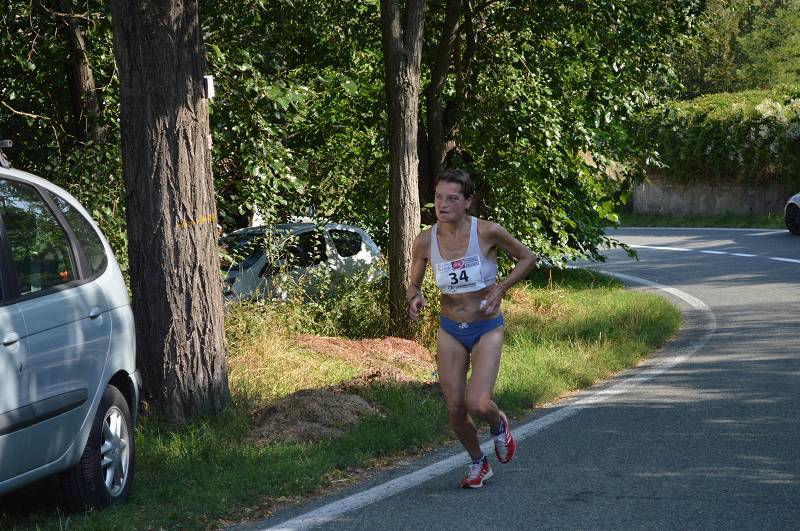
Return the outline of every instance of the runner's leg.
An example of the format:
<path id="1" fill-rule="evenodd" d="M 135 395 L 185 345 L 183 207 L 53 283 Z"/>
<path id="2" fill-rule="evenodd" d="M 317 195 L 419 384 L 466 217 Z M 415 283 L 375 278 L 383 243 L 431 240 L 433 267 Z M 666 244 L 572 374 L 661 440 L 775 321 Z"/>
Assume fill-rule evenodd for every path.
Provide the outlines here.
<path id="1" fill-rule="evenodd" d="M 449 424 L 473 460 L 477 459 L 481 454 L 480 447 L 475 426 L 467 411 L 465 404 L 466 378 L 469 362 L 469 356 L 464 346 L 452 336 L 440 328 L 438 332 L 437 345 L 437 367 L 441 387 L 447 407 Z"/>
<path id="2" fill-rule="evenodd" d="M 491 399 L 492 393 L 499 370 L 501 352 L 504 336 L 504 327 L 500 326 L 487 332 L 481 337 L 472 350 L 472 373 L 466 395 L 466 407 L 469 414 L 488 423 L 492 429 L 496 431 L 500 425 L 499 409 Z"/>

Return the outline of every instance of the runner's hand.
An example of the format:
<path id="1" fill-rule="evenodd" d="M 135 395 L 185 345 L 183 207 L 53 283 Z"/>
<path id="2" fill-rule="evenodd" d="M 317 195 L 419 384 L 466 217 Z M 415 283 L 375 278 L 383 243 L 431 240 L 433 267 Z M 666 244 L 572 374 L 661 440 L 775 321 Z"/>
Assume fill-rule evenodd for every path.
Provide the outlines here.
<path id="1" fill-rule="evenodd" d="M 481 302 L 481 311 L 486 315 L 493 315 L 498 311 L 505 292 L 504 288 L 498 284 L 495 284 L 484 299 L 485 303 Z"/>
<path id="2" fill-rule="evenodd" d="M 416 294 L 409 302 L 408 314 L 411 319 L 415 321 L 418 319 L 420 311 L 427 305 L 427 302 L 422 294 Z"/>

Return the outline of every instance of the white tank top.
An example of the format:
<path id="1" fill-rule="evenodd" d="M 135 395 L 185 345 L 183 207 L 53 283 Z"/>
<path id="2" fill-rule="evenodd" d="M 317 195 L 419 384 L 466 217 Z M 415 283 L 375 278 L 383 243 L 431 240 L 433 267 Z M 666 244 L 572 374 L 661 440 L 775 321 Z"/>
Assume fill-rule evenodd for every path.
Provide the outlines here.
<path id="1" fill-rule="evenodd" d="M 478 241 L 477 218 L 471 216 L 471 223 L 469 241 L 465 256 L 456 260 L 444 260 L 439 251 L 437 236 L 437 224 L 433 225 L 431 235 L 431 264 L 436 282 L 442 293 L 450 294 L 474 292 L 496 283 L 497 266 L 496 262 L 490 260 L 482 254 Z"/>

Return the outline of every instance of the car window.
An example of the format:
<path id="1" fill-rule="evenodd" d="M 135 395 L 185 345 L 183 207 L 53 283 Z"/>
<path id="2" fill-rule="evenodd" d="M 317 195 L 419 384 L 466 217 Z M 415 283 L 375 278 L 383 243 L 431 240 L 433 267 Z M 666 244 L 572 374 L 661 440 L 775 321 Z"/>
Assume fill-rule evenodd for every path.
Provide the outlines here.
<path id="1" fill-rule="evenodd" d="M 301 233 L 292 237 L 286 248 L 286 252 L 289 266 L 294 267 L 309 267 L 320 263 L 327 260 L 327 255 L 324 237 L 321 232 L 313 231 Z"/>
<path id="2" fill-rule="evenodd" d="M 354 231 L 339 229 L 332 229 L 329 232 L 339 255 L 343 257 L 353 256 L 359 253 L 362 248 L 362 240 L 361 235 Z"/>
<path id="3" fill-rule="evenodd" d="M 16 269 L 21 295 L 31 294 L 76 279 L 74 261 L 66 234 L 43 199 L 34 188 L 28 185 L 0 179 L 0 213 L 2 217 Z"/>
<path id="4" fill-rule="evenodd" d="M 82 248 L 90 266 L 92 275 L 97 274 L 103 271 L 107 264 L 107 259 L 103 245 L 99 237 L 88 221 L 64 199 L 54 194 L 48 192 L 49 196 L 63 214 L 73 231 Z"/>
<path id="5" fill-rule="evenodd" d="M 224 237 L 220 240 L 221 250 L 221 264 L 223 268 L 228 268 L 233 267 L 246 269 L 252 266 L 265 254 L 266 243 L 266 235 L 260 231 L 252 231 L 254 232 L 234 233 Z"/>

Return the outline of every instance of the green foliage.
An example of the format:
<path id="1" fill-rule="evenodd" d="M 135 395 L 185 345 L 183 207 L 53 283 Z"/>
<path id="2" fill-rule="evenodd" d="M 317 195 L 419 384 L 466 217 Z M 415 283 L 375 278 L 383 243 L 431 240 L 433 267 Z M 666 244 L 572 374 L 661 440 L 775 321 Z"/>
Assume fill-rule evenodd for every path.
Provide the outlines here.
<path id="1" fill-rule="evenodd" d="M 277 34 L 280 21 L 279 11 L 292 3 L 252 1 L 244 2 L 223 1 L 219 2 L 201 2 L 200 8 L 204 25 L 204 37 L 208 53 L 209 73 L 215 76 L 216 97 L 209 106 L 214 148 L 212 153 L 219 215 L 223 225 L 229 229 L 248 225 L 255 209 L 266 222 L 274 222 L 287 207 L 287 197 L 304 186 L 295 174 L 295 168 L 304 164 L 285 143 L 292 128 L 305 123 L 307 115 L 306 103 L 307 89 L 301 85 L 290 83 L 284 64 L 285 50 Z"/>
<path id="2" fill-rule="evenodd" d="M 296 283 L 288 274 L 276 279 L 272 289 L 283 294 L 282 301 L 271 302 L 280 306 L 282 314 L 288 317 L 285 325 L 296 332 L 308 332 L 328 336 L 341 336 L 356 339 L 370 337 L 383 337 L 391 335 L 388 317 L 388 281 L 384 272 L 384 263 L 377 267 L 351 275 L 340 275 L 321 269 L 315 269 L 310 273 L 314 278 L 302 278 Z M 308 289 L 309 283 L 313 283 L 314 289 Z"/>
<path id="3" fill-rule="evenodd" d="M 704 94 L 769 88 L 783 83 L 794 84 L 800 83 L 800 0 L 708 0 L 699 24 L 700 30 L 675 57 L 674 61 L 681 81 L 685 87 L 684 97 L 691 98 Z"/>
<path id="4" fill-rule="evenodd" d="M 375 3 L 301 2 L 207 2 L 202 4 L 211 72 L 215 75 L 220 90 L 212 105 L 212 127 L 215 145 L 215 176 L 221 216 L 227 228 L 242 226 L 255 209 L 267 223 L 313 212 L 316 217 L 357 224 L 369 228 L 384 247 L 387 195 L 383 89 L 380 50 L 379 12 Z"/>
<path id="5" fill-rule="evenodd" d="M 532 4 L 508 0 L 487 5 L 480 21 L 481 37 L 467 91 L 470 95 L 459 115 L 453 140 L 460 155 L 450 162 L 473 168 L 481 181 L 482 214 L 502 223 L 543 255 L 557 262 L 568 256 L 598 256 L 596 250 L 606 243 L 601 226 L 615 219 L 614 207 L 626 200 L 625 185 L 606 178 L 608 161 L 634 161 L 626 120 L 630 114 L 657 101 L 674 80 L 665 57 L 689 29 L 694 2 L 596 2 L 566 7 L 555 1 Z M 235 154 L 216 171 L 221 208 L 228 224 L 234 217 L 231 206 L 247 212 L 257 205 L 269 220 L 313 211 L 315 216 L 365 226 L 383 248 L 387 249 L 388 189 L 386 124 L 378 7 L 376 2 L 339 3 L 300 2 L 251 3 L 235 8 L 224 3 L 205 6 L 211 60 L 219 72 L 222 95 L 213 102 L 217 153 Z M 235 93 L 252 88 L 260 76 L 281 80 L 283 90 L 299 95 L 271 105 L 277 110 L 271 120 L 281 126 L 270 131 L 268 117 L 260 124 L 253 123 L 260 101 L 270 101 L 256 89 L 244 99 Z M 431 55 L 442 6 L 430 4 L 426 13 L 428 31 L 426 55 Z M 247 60 L 234 69 L 224 63 L 242 49 L 249 50 Z M 585 164 L 580 152 L 592 152 L 596 165 Z M 455 97 L 454 79 L 450 77 L 444 91 Z M 272 144 L 273 156 L 252 147 Z M 256 57 L 252 51 L 254 42 L 265 52 Z M 266 178 L 252 170 L 272 168 Z"/>
<path id="6" fill-rule="evenodd" d="M 246 304 L 260 307 L 285 329 L 294 334 L 303 333 L 312 333 L 325 336 L 338 336 L 352 339 L 379 338 L 395 335 L 389 315 L 387 265 L 384 259 L 368 269 L 347 275 L 337 273 L 325 268 L 314 268 L 299 279 L 283 271 L 272 278 L 271 291 L 275 296 Z M 430 306 L 424 311 L 416 330 L 416 339 L 431 349 L 435 347 L 435 334 L 438 327 L 438 290 L 429 274 L 423 284 L 423 292 Z"/>
<path id="7" fill-rule="evenodd" d="M 649 148 L 635 145 L 629 131 L 630 118 L 640 110 L 652 106 L 673 87 L 674 77 L 666 56 L 690 29 L 692 2 L 617 2 L 595 1 L 578 4 L 551 2 L 500 2 L 490 11 L 485 22 L 485 44 L 477 52 L 477 73 L 468 90 L 475 97 L 466 103 L 456 140 L 465 164 L 472 166 L 480 181 L 478 189 L 486 216 L 502 224 L 554 264 L 569 258 L 587 256 L 599 259 L 598 249 L 610 243 L 601 227 L 616 220 L 615 208 L 627 200 L 625 178 L 642 173 L 638 161 L 651 155 Z M 621 175 L 612 168 L 612 161 L 623 163 Z M 585 153 L 590 153 L 594 163 L 586 163 Z"/>
<path id="8" fill-rule="evenodd" d="M 464 76 L 465 98 L 454 117 L 453 139 L 457 154 L 450 162 L 472 168 L 480 180 L 481 214 L 499 222 L 554 263 L 573 256 L 599 257 L 597 249 L 608 243 L 601 226 L 615 221 L 614 208 L 627 198 L 625 181 L 608 179 L 610 161 L 623 162 L 623 177 L 637 174 L 638 147 L 629 140 L 629 116 L 655 103 L 673 87 L 674 76 L 667 59 L 690 31 L 696 0 L 592 0 L 572 5 L 554 0 L 533 3 L 504 0 L 482 4 L 473 28 L 480 33 L 471 71 Z M 219 216 L 226 230 L 248 225 L 255 210 L 266 224 L 313 212 L 314 217 L 358 224 L 368 229 L 382 248 L 388 248 L 388 155 L 378 1 L 339 2 L 302 0 L 215 1 L 200 4 L 209 73 L 215 76 L 216 96 L 210 105 L 214 150 L 212 155 Z M 0 129 L 20 146 L 9 154 L 16 165 L 57 182 L 77 196 L 96 217 L 124 266 L 127 254 L 118 124 L 118 82 L 114 72 L 111 30 L 107 5 L 96 0 L 68 4 L 80 17 L 102 108 L 97 120 L 107 133 L 104 143 L 79 142 L 70 114 L 69 89 L 63 74 L 69 55 L 62 27 L 44 4 L 15 0 L 0 14 L 1 32 L 3 84 L 0 88 Z M 430 57 L 442 16 L 440 4 L 427 6 L 426 57 Z M 442 90 L 452 104 L 457 93 L 453 75 Z M 594 164 L 587 164 L 580 153 L 591 153 Z"/>
<path id="9" fill-rule="evenodd" d="M 786 0 L 775 3 L 773 10 L 765 10 L 754 17 L 750 31 L 738 39 L 743 61 L 737 72 L 740 88 L 766 88 L 787 83 L 800 84 L 800 0 Z"/>
<path id="10" fill-rule="evenodd" d="M 736 181 L 750 183 L 777 181 L 800 186 L 800 86 L 764 91 L 748 91 L 739 93 L 707 95 L 690 101 L 671 103 L 662 110 L 644 115 L 640 120 L 642 144 L 659 146 L 664 176 L 678 180 L 701 179 L 705 182 L 724 181 Z"/>
<path id="11" fill-rule="evenodd" d="M 66 2 L 79 16 L 88 50 L 87 57 L 94 74 L 100 108 L 95 124 L 106 132 L 105 142 L 80 141 L 70 106 L 70 86 L 64 72 L 70 59 L 64 26 L 45 2 L 8 1 L 0 14 L 0 50 L 0 70 L 3 80 L 0 84 L 0 136 L 13 140 L 15 147 L 6 153 L 15 167 L 47 178 L 69 191 L 89 210 L 108 238 L 123 270 L 127 270 L 127 243 L 118 121 L 118 87 L 111 44 L 111 28 L 106 3 L 94 0 L 87 0 L 79 4 Z"/>

